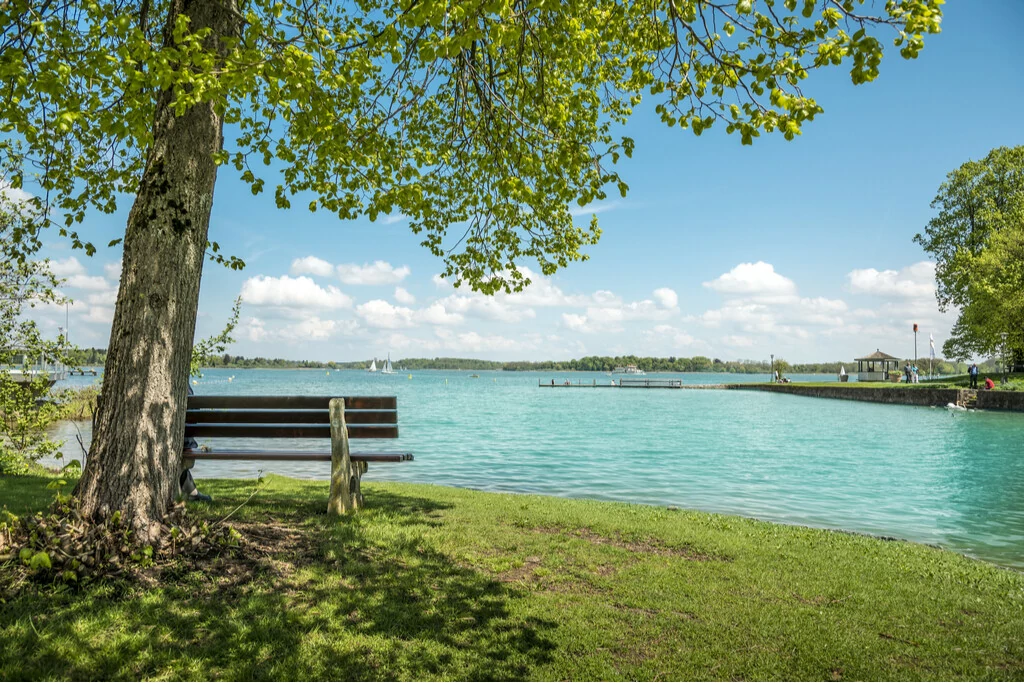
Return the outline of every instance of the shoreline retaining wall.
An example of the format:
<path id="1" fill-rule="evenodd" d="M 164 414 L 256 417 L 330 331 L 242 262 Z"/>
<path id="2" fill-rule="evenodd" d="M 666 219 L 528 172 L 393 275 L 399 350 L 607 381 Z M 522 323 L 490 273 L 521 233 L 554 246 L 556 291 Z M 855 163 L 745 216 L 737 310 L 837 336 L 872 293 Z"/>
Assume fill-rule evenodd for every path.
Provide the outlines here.
<path id="1" fill-rule="evenodd" d="M 802 386 L 798 384 L 766 384 L 728 385 L 728 389 L 764 391 L 811 397 L 872 402 L 890 404 L 943 407 L 950 403 L 964 405 L 972 391 L 961 389 L 934 389 L 922 387 L 884 387 L 880 386 L 862 387 L 838 384 L 834 387 L 812 386 Z M 978 391 L 975 409 L 1024 412 L 1024 392 L 996 391 Z"/>

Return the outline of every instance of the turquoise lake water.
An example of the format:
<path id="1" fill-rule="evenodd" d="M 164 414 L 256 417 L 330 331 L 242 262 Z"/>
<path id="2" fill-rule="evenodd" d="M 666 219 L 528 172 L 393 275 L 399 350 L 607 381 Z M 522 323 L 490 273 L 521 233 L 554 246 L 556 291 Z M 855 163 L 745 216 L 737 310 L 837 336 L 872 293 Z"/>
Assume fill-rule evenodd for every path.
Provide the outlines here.
<path id="1" fill-rule="evenodd" d="M 194 387 L 197 394 L 397 395 L 401 438 L 377 443 L 355 442 L 359 449 L 413 451 L 415 462 L 370 467 L 367 479 L 436 483 L 492 491 L 535 493 L 674 506 L 754 517 L 779 522 L 850 530 L 935 544 L 1008 566 L 1024 569 L 1024 414 L 973 412 L 798 397 L 752 391 L 538 388 L 538 381 L 609 382 L 603 373 L 512 373 L 421 371 L 386 376 L 358 371 L 291 370 L 209 370 Z M 296 477 L 328 479 L 326 463 L 239 462 L 199 463 L 195 477 L 254 477 L 260 469 Z M 688 384 L 765 381 L 767 377 L 714 374 L 655 374 L 650 379 L 677 378 Z M 280 441 L 280 448 L 324 448 L 327 442 Z M 60 432 L 66 437 L 76 430 L 65 424 Z M 792 376 L 820 381 L 835 377 Z M 74 378 L 76 385 L 95 379 Z M 86 438 L 89 425 L 80 424 Z"/>

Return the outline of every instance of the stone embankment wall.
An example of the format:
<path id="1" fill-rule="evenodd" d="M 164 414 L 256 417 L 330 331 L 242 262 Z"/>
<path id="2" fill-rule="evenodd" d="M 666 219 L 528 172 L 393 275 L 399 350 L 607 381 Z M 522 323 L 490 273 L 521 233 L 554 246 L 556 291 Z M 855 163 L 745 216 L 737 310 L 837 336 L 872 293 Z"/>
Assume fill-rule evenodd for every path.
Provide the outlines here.
<path id="1" fill-rule="evenodd" d="M 1014 391 L 986 391 L 982 390 L 977 392 L 977 400 L 975 408 L 985 410 L 998 410 L 1005 411 L 1024 412 L 1024 392 Z"/>
<path id="2" fill-rule="evenodd" d="M 970 393 L 966 390 L 950 389 L 932 389 L 920 387 L 861 387 L 838 384 L 834 387 L 810 386 L 802 386 L 798 384 L 767 384 L 729 385 L 730 389 L 756 390 L 812 397 L 863 401 L 880 403 L 925 406 L 945 406 L 950 403 L 963 405 Z M 997 392 L 979 392 L 979 401 L 977 407 L 981 408 L 981 393 L 993 394 Z M 1024 404 L 1017 409 L 1024 411 Z M 1016 408 L 1002 408 L 1012 410 Z"/>

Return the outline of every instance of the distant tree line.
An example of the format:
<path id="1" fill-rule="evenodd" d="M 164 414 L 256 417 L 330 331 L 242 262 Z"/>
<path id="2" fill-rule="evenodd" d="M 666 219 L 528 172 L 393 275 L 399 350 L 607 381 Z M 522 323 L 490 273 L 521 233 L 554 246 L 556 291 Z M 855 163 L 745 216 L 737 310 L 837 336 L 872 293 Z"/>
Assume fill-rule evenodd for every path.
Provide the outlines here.
<path id="1" fill-rule="evenodd" d="M 742 374 L 768 374 L 771 369 L 769 361 L 748 359 L 729 361 L 702 356 L 662 358 L 628 356 L 591 356 L 564 361 L 491 361 L 475 359 L 446 357 L 401 359 L 393 362 L 394 367 L 409 370 L 452 370 L 586 372 L 609 372 L 619 367 L 634 365 L 646 372 L 716 372 Z M 249 357 L 225 353 L 206 357 L 203 368 L 274 369 L 365 369 L 370 365 L 371 359 L 349 362 L 293 360 L 279 358 Z M 792 364 L 780 358 L 775 358 L 775 369 L 791 374 L 837 374 L 843 366 L 849 374 L 856 374 L 856 361 L 846 361 Z M 77 349 L 73 355 L 73 364 L 81 366 L 104 365 L 106 354 L 105 349 Z M 964 374 L 968 364 L 938 359 L 932 361 L 932 373 L 939 375 Z M 982 372 L 995 372 L 999 368 L 997 360 L 989 360 L 980 365 Z M 928 358 L 918 358 L 918 366 L 922 373 L 928 372 Z"/>

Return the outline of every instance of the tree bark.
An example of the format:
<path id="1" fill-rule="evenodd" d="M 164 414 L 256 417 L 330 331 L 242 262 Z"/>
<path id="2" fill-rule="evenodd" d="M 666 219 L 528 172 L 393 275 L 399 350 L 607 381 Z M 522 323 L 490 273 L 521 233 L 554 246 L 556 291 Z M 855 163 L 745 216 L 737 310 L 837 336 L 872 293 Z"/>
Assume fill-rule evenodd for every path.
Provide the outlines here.
<path id="1" fill-rule="evenodd" d="M 212 156 L 223 148 L 222 117 L 211 102 L 199 103 L 175 117 L 170 90 L 159 94 L 155 109 L 154 136 L 125 233 L 122 274 L 106 361 L 102 395 L 92 445 L 76 492 L 86 516 L 99 519 L 119 510 L 131 522 L 140 541 L 152 540 L 174 497 L 181 463 L 188 376 L 217 167 Z M 190 29 L 212 28 L 207 49 L 220 49 L 220 36 L 238 35 L 239 17 L 234 0 L 171 0 L 164 35 L 165 44 L 173 44 L 172 29 L 180 14 L 191 17 Z"/>

